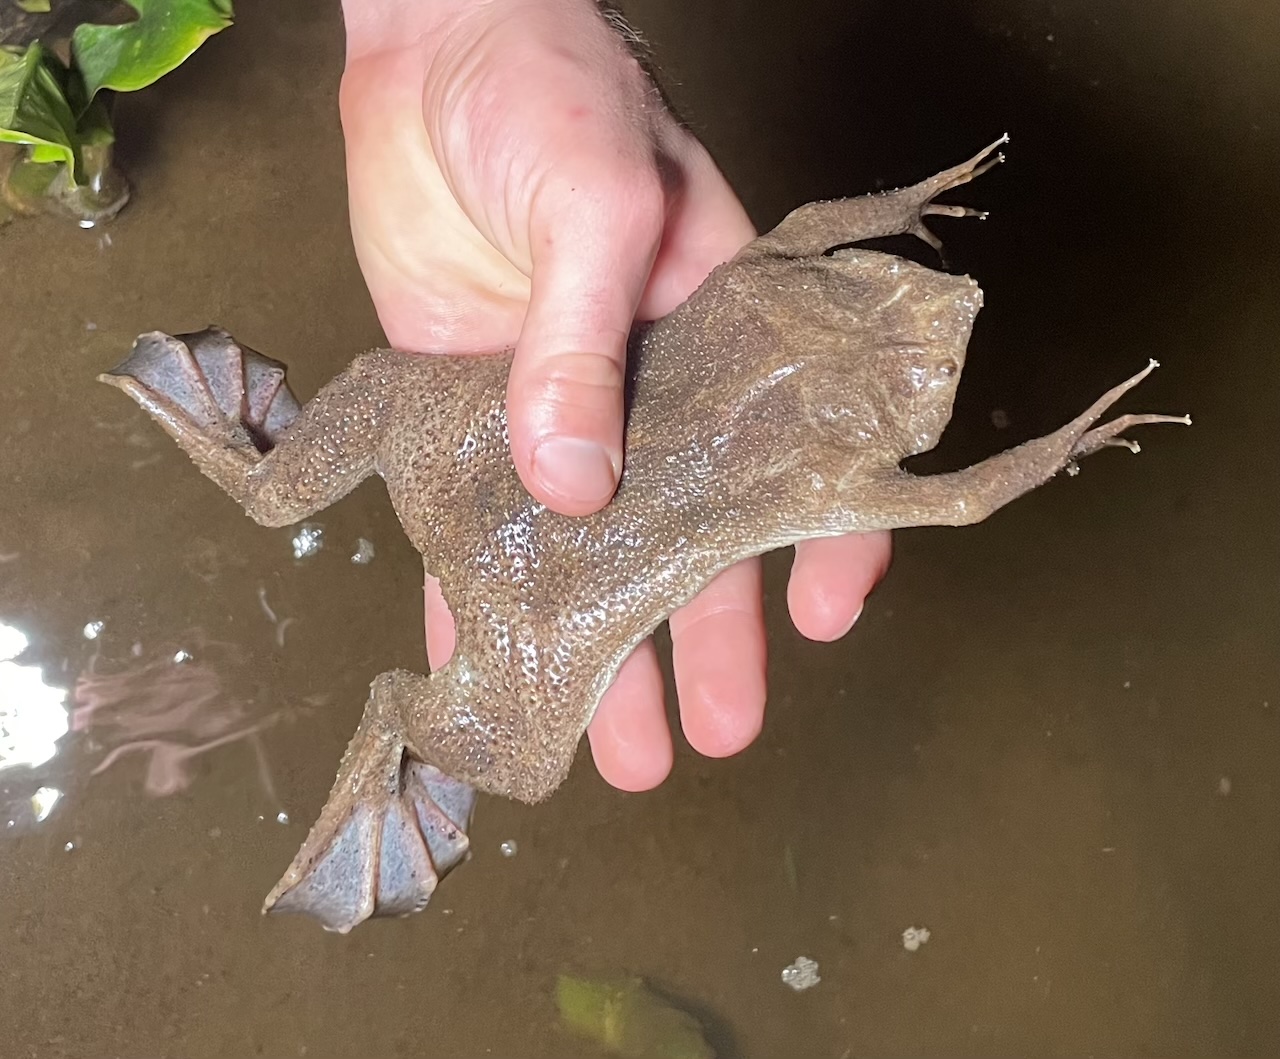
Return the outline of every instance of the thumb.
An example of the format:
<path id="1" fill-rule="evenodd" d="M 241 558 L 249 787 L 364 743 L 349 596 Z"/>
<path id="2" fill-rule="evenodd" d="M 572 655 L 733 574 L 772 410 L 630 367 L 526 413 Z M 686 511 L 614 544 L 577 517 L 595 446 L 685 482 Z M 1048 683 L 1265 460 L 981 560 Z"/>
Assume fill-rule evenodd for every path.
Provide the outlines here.
<path id="1" fill-rule="evenodd" d="M 512 456 L 521 479 L 536 500 L 565 515 L 586 515 L 605 507 L 616 490 L 623 463 L 624 394 L 628 337 L 660 243 L 664 214 L 661 196 L 644 206 L 637 202 L 634 185 L 627 193 L 623 210 L 580 205 L 572 200 L 535 249 L 529 307 L 516 349 L 508 384 L 507 413 Z"/>

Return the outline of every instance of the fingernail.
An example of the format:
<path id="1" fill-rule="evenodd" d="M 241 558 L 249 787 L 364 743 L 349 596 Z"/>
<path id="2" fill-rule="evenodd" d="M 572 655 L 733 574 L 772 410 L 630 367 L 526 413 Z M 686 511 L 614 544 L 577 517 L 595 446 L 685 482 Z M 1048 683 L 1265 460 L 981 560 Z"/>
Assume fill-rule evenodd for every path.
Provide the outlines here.
<path id="1" fill-rule="evenodd" d="M 533 465 L 535 475 L 546 491 L 564 499 L 598 508 L 609 501 L 616 489 L 618 477 L 614 462 L 604 447 L 596 443 L 572 437 L 554 436 L 543 441 L 534 452 Z"/>
<path id="2" fill-rule="evenodd" d="M 860 607 L 843 629 L 834 639 L 839 639 L 848 634 L 857 623 L 862 615 L 864 607 Z"/>

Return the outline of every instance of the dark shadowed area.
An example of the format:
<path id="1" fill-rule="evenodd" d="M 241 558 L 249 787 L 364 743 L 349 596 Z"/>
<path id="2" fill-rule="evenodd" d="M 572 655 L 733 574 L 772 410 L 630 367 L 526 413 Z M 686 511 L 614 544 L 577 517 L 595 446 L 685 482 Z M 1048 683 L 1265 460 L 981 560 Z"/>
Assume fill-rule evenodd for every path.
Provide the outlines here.
<path id="1" fill-rule="evenodd" d="M 992 211 L 985 224 L 937 219 L 951 268 L 972 274 L 986 291 L 951 429 L 923 469 L 955 468 L 1058 426 L 1154 356 L 1162 365 L 1124 410 L 1192 412 L 1195 428 L 1145 431 L 1141 456 L 1107 451 L 974 528 L 901 532 L 893 570 L 846 641 L 829 646 L 802 641 L 785 616 L 786 554 L 770 559 L 771 695 L 766 732 L 748 753 L 717 763 L 681 749 L 672 778 L 656 793 L 620 794 L 599 780 L 585 751 L 562 792 L 535 809 L 482 798 L 472 832 L 474 858 L 446 879 L 426 913 L 333 937 L 306 920 L 260 918 L 258 909 L 319 811 L 373 675 L 398 666 L 423 669 L 420 569 L 377 480 L 320 517 L 321 547 L 295 560 L 298 529 L 263 530 L 244 517 L 128 400 L 93 381 L 143 330 L 192 331 L 214 321 L 290 366 L 290 385 L 304 398 L 381 335 L 350 247 L 336 97 L 344 42 L 337 3 L 240 0 L 238 22 L 157 86 L 119 102 L 120 157 L 136 186 L 133 204 L 107 229 L 28 219 L 0 228 L 0 1011 L 4 1057 L 593 1057 L 604 1053 L 558 1026 L 556 976 L 640 977 L 705 1020 L 722 1059 L 938 1055 L 1267 1056 L 1280 1051 L 1280 772 L 1280 478 L 1274 461 L 1280 331 L 1280 23 L 1265 2 L 1176 0 L 1159 11 L 1095 0 L 630 2 L 625 9 L 651 42 L 671 100 L 715 155 L 762 228 L 802 201 L 915 182 L 1010 131 L 1009 163 L 950 198 Z M 820 984 L 795 993 L 781 974 L 800 955 L 817 961 Z M 902 942 L 911 927 L 930 931 L 915 952 Z"/>

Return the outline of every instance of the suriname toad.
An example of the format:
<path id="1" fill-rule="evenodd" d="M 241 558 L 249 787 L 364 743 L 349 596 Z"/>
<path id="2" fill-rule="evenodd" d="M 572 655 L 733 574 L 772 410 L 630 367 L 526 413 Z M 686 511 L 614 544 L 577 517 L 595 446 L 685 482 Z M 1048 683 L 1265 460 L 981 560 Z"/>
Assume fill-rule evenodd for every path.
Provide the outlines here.
<path id="1" fill-rule="evenodd" d="M 129 393 L 190 455 L 198 467 L 264 526 L 288 526 L 330 505 L 372 473 L 382 475 L 403 528 L 444 590 L 457 624 L 453 659 L 427 677 L 400 669 L 378 676 L 321 816 L 263 909 L 306 911 L 340 932 L 373 915 L 408 913 L 423 908 L 441 876 L 463 857 L 476 790 L 538 803 L 562 783 L 597 704 L 632 649 L 722 570 L 740 560 L 812 538 L 878 529 L 975 523 L 1103 445 L 1137 446 L 1120 435 L 1133 426 L 1190 420 L 1160 415 L 1126 415 L 1096 426 L 1107 409 L 1154 368 L 1154 361 L 1063 428 L 961 471 L 921 477 L 900 468 L 903 458 L 932 449 L 949 420 L 981 291 L 973 280 L 851 245 L 873 237 L 912 233 L 938 246 L 922 222 L 927 215 L 966 216 L 976 211 L 933 201 L 996 163 L 1002 139 L 975 158 L 908 189 L 802 206 L 713 272 L 679 310 L 634 330 L 630 344 L 626 464 L 616 496 L 602 512 L 581 519 L 557 515 L 533 500 L 521 485 L 508 453 L 504 395 L 511 354 L 461 357 L 378 350 L 362 355 L 301 409 L 285 385 L 283 367 L 213 328 L 191 335 L 143 334 L 123 364 L 99 378 Z"/>

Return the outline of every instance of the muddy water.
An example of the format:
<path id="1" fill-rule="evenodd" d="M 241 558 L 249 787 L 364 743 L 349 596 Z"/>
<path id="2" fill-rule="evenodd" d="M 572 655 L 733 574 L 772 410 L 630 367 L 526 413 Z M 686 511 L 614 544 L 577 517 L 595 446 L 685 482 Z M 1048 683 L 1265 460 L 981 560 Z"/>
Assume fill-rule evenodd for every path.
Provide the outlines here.
<path id="1" fill-rule="evenodd" d="M 607 789 L 584 758 L 564 791 L 536 810 L 484 800 L 474 828 L 475 855 L 421 916 L 330 937 L 306 921 L 262 920 L 256 911 L 319 808 L 374 673 L 421 662 L 419 571 L 376 482 L 321 517 L 323 548 L 295 561 L 290 531 L 254 527 L 127 402 L 91 380 L 143 329 L 191 330 L 213 319 L 287 362 L 304 395 L 380 334 L 349 247 L 335 97 L 343 44 L 335 5 L 242 3 L 240 22 L 159 87 L 123 102 L 118 117 L 136 201 L 107 232 L 30 221 L 1 230 L 0 640 L 10 656 L 0 710 L 22 714 L 28 757 L 69 724 L 49 761 L 0 770 L 0 1049 L 4 1056 L 596 1056 L 555 1028 L 554 974 L 644 974 L 708 1015 L 722 1056 L 1274 1054 L 1280 1039 L 1275 953 L 1280 947 L 1280 650 L 1276 353 L 1280 328 L 1280 40 L 1265 3 L 1166 4 L 1159 21 L 1092 2 L 690 4 L 635 0 L 628 8 L 652 39 L 676 100 L 764 225 L 799 201 L 917 179 L 1010 129 L 1010 162 L 970 191 L 994 216 L 984 225 L 939 221 L 955 267 L 975 273 L 987 291 L 953 428 L 929 466 L 954 466 L 1054 426 L 1153 355 L 1163 362 L 1138 403 L 1197 416 L 1194 430 L 1149 431 L 1140 459 L 1109 452 L 973 530 L 900 533 L 895 569 L 844 644 L 805 644 L 785 621 L 785 555 L 770 563 L 772 694 L 768 728 L 754 749 L 726 763 L 684 754 L 661 791 L 629 796 Z M 818 961 L 821 984 L 797 995 L 779 973 L 802 953 Z M 371 564 L 349 561 L 360 537 L 376 546 Z M 932 932 L 916 953 L 901 942 L 911 926 Z"/>

